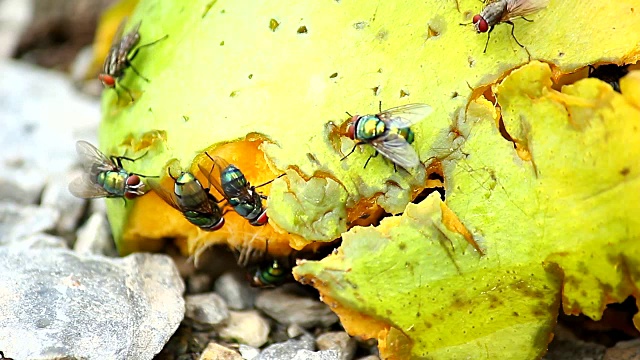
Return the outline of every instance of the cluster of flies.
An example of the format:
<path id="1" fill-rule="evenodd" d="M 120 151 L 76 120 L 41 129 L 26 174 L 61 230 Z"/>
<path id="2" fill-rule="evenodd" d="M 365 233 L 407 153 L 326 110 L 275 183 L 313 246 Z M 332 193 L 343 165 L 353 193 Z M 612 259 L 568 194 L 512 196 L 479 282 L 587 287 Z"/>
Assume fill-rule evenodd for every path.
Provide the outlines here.
<path id="1" fill-rule="evenodd" d="M 81 140 L 75 145 L 84 165 L 84 173 L 68 186 L 73 195 L 83 198 L 113 198 L 134 199 L 147 193 L 141 178 L 147 178 L 148 186 L 167 203 L 182 213 L 187 220 L 204 231 L 216 231 L 224 226 L 224 202 L 254 226 L 264 226 L 268 221 L 264 195 L 256 190 L 276 179 L 257 186 L 252 186 L 239 168 L 219 157 L 204 153 L 213 162 L 210 169 L 199 164 L 200 171 L 207 176 L 209 186 L 204 187 L 194 174 L 181 170 L 175 174 L 171 171 L 178 166 L 167 166 L 167 175 L 173 183 L 173 189 L 165 189 L 157 176 L 147 176 L 127 171 L 123 166 L 123 160 L 131 162 L 138 160 L 123 156 L 106 156 L 90 143 Z M 427 104 L 408 104 L 383 111 L 381 106 L 377 114 L 351 116 L 346 122 L 342 134 L 355 142 L 354 147 L 341 160 L 352 154 L 358 146 L 368 144 L 376 150 L 365 162 L 365 168 L 371 158 L 381 154 L 392 163 L 405 169 L 411 169 L 420 165 L 419 156 L 411 145 L 415 139 L 411 126 L 427 117 L 433 111 Z M 513 19 L 531 14 L 545 7 L 549 0 L 498 0 L 488 3 L 480 14 L 474 16 L 472 22 L 478 33 L 488 32 L 486 49 L 491 31 L 498 23 L 506 23 L 512 26 L 512 35 L 518 44 L 524 47 L 515 37 Z M 123 36 L 121 24 L 99 78 L 105 86 L 114 88 L 126 69 L 131 68 L 138 76 L 142 77 L 131 63 L 140 48 L 155 44 L 167 36 L 132 50 L 139 41 L 139 22 L 131 32 Z M 260 261 L 252 273 L 251 283 L 256 286 L 274 286 L 282 283 L 290 278 L 290 267 L 275 259 Z M 210 191 L 212 185 L 223 198 L 217 199 Z M 589 74 L 597 77 L 599 68 L 594 69 Z M 603 70 L 601 77 L 611 76 Z M 129 94 L 129 90 L 120 84 Z"/>

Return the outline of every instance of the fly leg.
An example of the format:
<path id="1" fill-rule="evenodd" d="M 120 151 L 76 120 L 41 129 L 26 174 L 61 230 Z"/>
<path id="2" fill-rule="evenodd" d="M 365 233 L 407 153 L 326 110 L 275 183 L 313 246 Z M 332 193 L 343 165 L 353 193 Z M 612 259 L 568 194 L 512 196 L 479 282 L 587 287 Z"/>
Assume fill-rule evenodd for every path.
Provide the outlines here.
<path id="1" fill-rule="evenodd" d="M 262 187 L 271 183 L 277 179 L 285 175 L 285 173 L 283 173 L 275 178 L 264 183 L 254 187 L 255 188 L 253 189 Z M 265 198 L 266 200 L 266 197 Z"/>
<path id="2" fill-rule="evenodd" d="M 361 144 L 362 143 L 357 142 L 349 153 L 343 157 L 342 157 L 340 161 L 343 161 L 344 160 L 354 152 L 357 146 Z"/>
<path id="3" fill-rule="evenodd" d="M 486 52 L 488 46 L 488 43 L 490 39 L 490 35 L 494 28 L 494 26 L 491 26 L 487 34 L 487 39 L 485 45 L 485 49 L 484 47 L 483 53 L 487 53 Z"/>
<path id="4" fill-rule="evenodd" d="M 134 102 L 135 100 L 130 90 L 126 87 L 120 83 L 116 83 L 116 86 L 113 88 L 117 88 L 115 87 L 119 86 L 125 90 L 129 96 L 131 100 L 131 102 Z M 117 90 L 116 91 L 117 93 Z M 119 96 L 118 97 L 119 99 Z"/>
<path id="5" fill-rule="evenodd" d="M 531 58 L 531 55 L 526 47 L 518 41 L 514 34 L 515 26 L 513 22 L 511 21 L 506 21 L 504 22 L 512 26 L 511 34 L 513 38 L 520 47 L 524 49 L 527 53 L 530 61 Z"/>
<path id="6" fill-rule="evenodd" d="M 380 153 L 376 150 L 374 154 L 369 156 L 366 162 L 365 163 L 364 168 L 366 169 L 367 166 L 371 158 L 374 158 L 378 156 L 379 154 Z"/>
<path id="7" fill-rule="evenodd" d="M 144 76 L 140 74 L 140 72 L 130 63 L 128 63 L 128 65 L 134 72 L 137 76 L 141 78 L 148 83 L 150 83 L 150 80 Z"/>
<path id="8" fill-rule="evenodd" d="M 147 82 L 151 81 L 147 78 L 141 75 L 138 70 L 134 67 L 132 63 L 131 63 L 137 55 L 138 54 L 140 49 L 156 44 L 156 43 L 165 39 L 169 36 L 167 35 L 164 36 L 156 40 L 146 44 L 140 46 L 131 52 L 131 54 L 127 59 L 127 63 L 130 68 L 134 71 L 134 73 Z"/>

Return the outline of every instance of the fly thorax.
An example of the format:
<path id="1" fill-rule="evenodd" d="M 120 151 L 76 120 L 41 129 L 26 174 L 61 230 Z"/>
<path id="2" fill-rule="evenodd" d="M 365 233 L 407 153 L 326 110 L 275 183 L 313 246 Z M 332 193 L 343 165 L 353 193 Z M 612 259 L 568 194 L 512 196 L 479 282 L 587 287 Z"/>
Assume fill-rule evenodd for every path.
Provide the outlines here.
<path id="1" fill-rule="evenodd" d="M 199 181 L 190 173 L 186 172 L 184 172 L 177 178 L 176 178 L 174 186 L 174 190 L 175 194 L 179 197 L 182 197 L 190 194 L 185 194 L 184 191 L 185 186 L 191 182 L 195 182 L 198 185 L 200 185 Z"/>
<path id="2" fill-rule="evenodd" d="M 372 140 L 381 135 L 385 132 L 386 127 L 384 122 L 377 117 L 373 115 L 367 115 L 361 117 L 358 121 L 356 125 L 356 139 L 364 141 Z"/>
<path id="3" fill-rule="evenodd" d="M 129 175 L 124 171 L 118 171 L 120 172 L 112 171 L 108 171 L 99 173 L 97 180 L 100 185 L 108 192 L 112 194 L 119 195 L 123 195 L 124 193 L 126 179 Z"/>
<path id="4" fill-rule="evenodd" d="M 490 27 L 495 25 L 499 23 L 507 9 L 507 0 L 498 0 L 488 5 L 481 11 L 480 15 L 483 17 Z"/>

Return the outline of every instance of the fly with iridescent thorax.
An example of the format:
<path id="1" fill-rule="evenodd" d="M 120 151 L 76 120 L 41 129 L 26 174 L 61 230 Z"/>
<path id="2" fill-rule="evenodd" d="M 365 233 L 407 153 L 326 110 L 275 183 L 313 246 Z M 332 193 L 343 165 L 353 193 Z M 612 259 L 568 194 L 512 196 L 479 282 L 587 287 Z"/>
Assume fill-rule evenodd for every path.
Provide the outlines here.
<path id="1" fill-rule="evenodd" d="M 145 194 L 144 187 L 141 177 L 149 177 L 144 175 L 128 172 L 123 168 L 122 161 L 125 160 L 133 162 L 140 158 L 135 159 L 122 156 L 106 156 L 94 146 L 85 141 L 78 141 L 76 144 L 76 150 L 80 156 L 84 171 L 81 176 L 72 181 L 69 185 L 69 191 L 75 196 L 81 198 L 98 198 L 102 197 L 111 198 L 121 197 L 120 198 L 132 199 Z"/>
<path id="2" fill-rule="evenodd" d="M 255 190 L 273 182 L 275 179 L 266 182 L 256 186 L 252 186 L 239 168 L 220 157 L 211 155 L 206 152 L 204 153 L 213 163 L 211 168 L 207 170 L 205 167 L 199 164 L 200 171 L 207 175 L 209 181 L 239 215 L 246 219 L 251 225 L 256 226 L 264 225 L 269 221 L 266 212 L 266 207 L 262 202 L 268 198 Z"/>
<path id="3" fill-rule="evenodd" d="M 156 194 L 172 207 L 182 213 L 189 222 L 203 230 L 208 231 L 214 231 L 220 229 L 224 224 L 223 212 L 218 205 L 219 201 L 210 193 L 208 187 L 203 187 L 199 180 L 190 172 L 180 170 L 177 160 L 173 160 L 167 167 L 167 175 L 158 181 L 149 180 L 149 185 Z M 173 187 L 166 186 L 166 183 L 170 183 Z"/>
<path id="4" fill-rule="evenodd" d="M 364 166 L 366 167 L 370 159 L 380 154 L 404 169 L 414 168 L 420 164 L 419 156 L 411 145 L 414 140 L 414 133 L 411 129 L 411 126 L 423 120 L 432 112 L 432 108 L 425 104 L 408 104 L 382 111 L 381 106 L 379 114 L 371 115 L 359 115 L 351 116 L 347 123 L 345 135 L 356 142 L 352 150 L 340 160 L 344 160 L 353 153 L 358 145 L 369 144 L 375 148 L 376 153 L 368 158 Z"/>

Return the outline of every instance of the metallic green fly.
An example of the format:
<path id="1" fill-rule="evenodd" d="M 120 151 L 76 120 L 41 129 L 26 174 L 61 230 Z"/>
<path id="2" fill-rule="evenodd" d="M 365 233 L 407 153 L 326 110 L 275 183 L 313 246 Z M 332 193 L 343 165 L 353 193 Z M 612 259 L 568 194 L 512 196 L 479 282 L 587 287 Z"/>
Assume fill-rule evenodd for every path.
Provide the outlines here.
<path id="1" fill-rule="evenodd" d="M 274 179 L 257 186 L 252 186 L 246 179 L 243 173 L 235 166 L 229 163 L 220 157 L 213 157 L 206 152 L 205 155 L 211 159 L 213 163 L 212 167 L 209 171 L 201 165 L 199 165 L 200 170 L 207 175 L 209 181 L 234 209 L 240 215 L 249 221 L 252 226 L 260 226 L 265 224 L 269 221 L 266 212 L 266 208 L 263 204 L 262 200 L 268 198 L 255 190 L 270 183 L 276 179 Z"/>
<path id="2" fill-rule="evenodd" d="M 414 134 L 410 127 L 422 120 L 432 112 L 432 108 L 425 104 L 408 104 L 382 111 L 380 104 L 380 113 L 374 115 L 352 116 L 348 121 L 345 135 L 356 142 L 352 150 L 340 160 L 345 159 L 354 152 L 357 146 L 363 144 L 371 144 L 377 152 L 368 158 L 365 164 L 365 168 L 370 159 L 379 153 L 394 163 L 406 169 L 417 167 L 420 163 L 418 155 L 411 145 L 414 140 Z"/>
<path id="3" fill-rule="evenodd" d="M 145 194 L 144 188 L 145 186 L 140 177 L 147 177 L 144 175 L 128 172 L 122 166 L 122 160 L 135 161 L 136 159 L 120 156 L 112 156 L 108 157 L 95 147 L 86 141 L 78 141 L 76 144 L 76 150 L 80 156 L 84 171 L 82 175 L 72 181 L 69 185 L 69 191 L 75 196 L 81 198 L 98 198 L 102 197 L 113 198 L 117 197 L 129 199 L 133 199 L 137 197 Z"/>
<path id="4" fill-rule="evenodd" d="M 168 204 L 182 213 L 185 218 L 191 223 L 206 231 L 214 231 L 220 229 L 225 223 L 222 211 L 218 205 L 219 201 L 209 193 L 209 188 L 204 188 L 200 182 L 192 173 L 179 170 L 180 174 L 178 176 L 174 176 L 172 171 L 179 167 L 177 160 L 173 160 L 167 167 L 167 173 L 173 184 L 173 190 L 168 190 L 161 184 L 169 180 L 162 179 L 159 181 L 149 181 L 150 187 Z"/>

